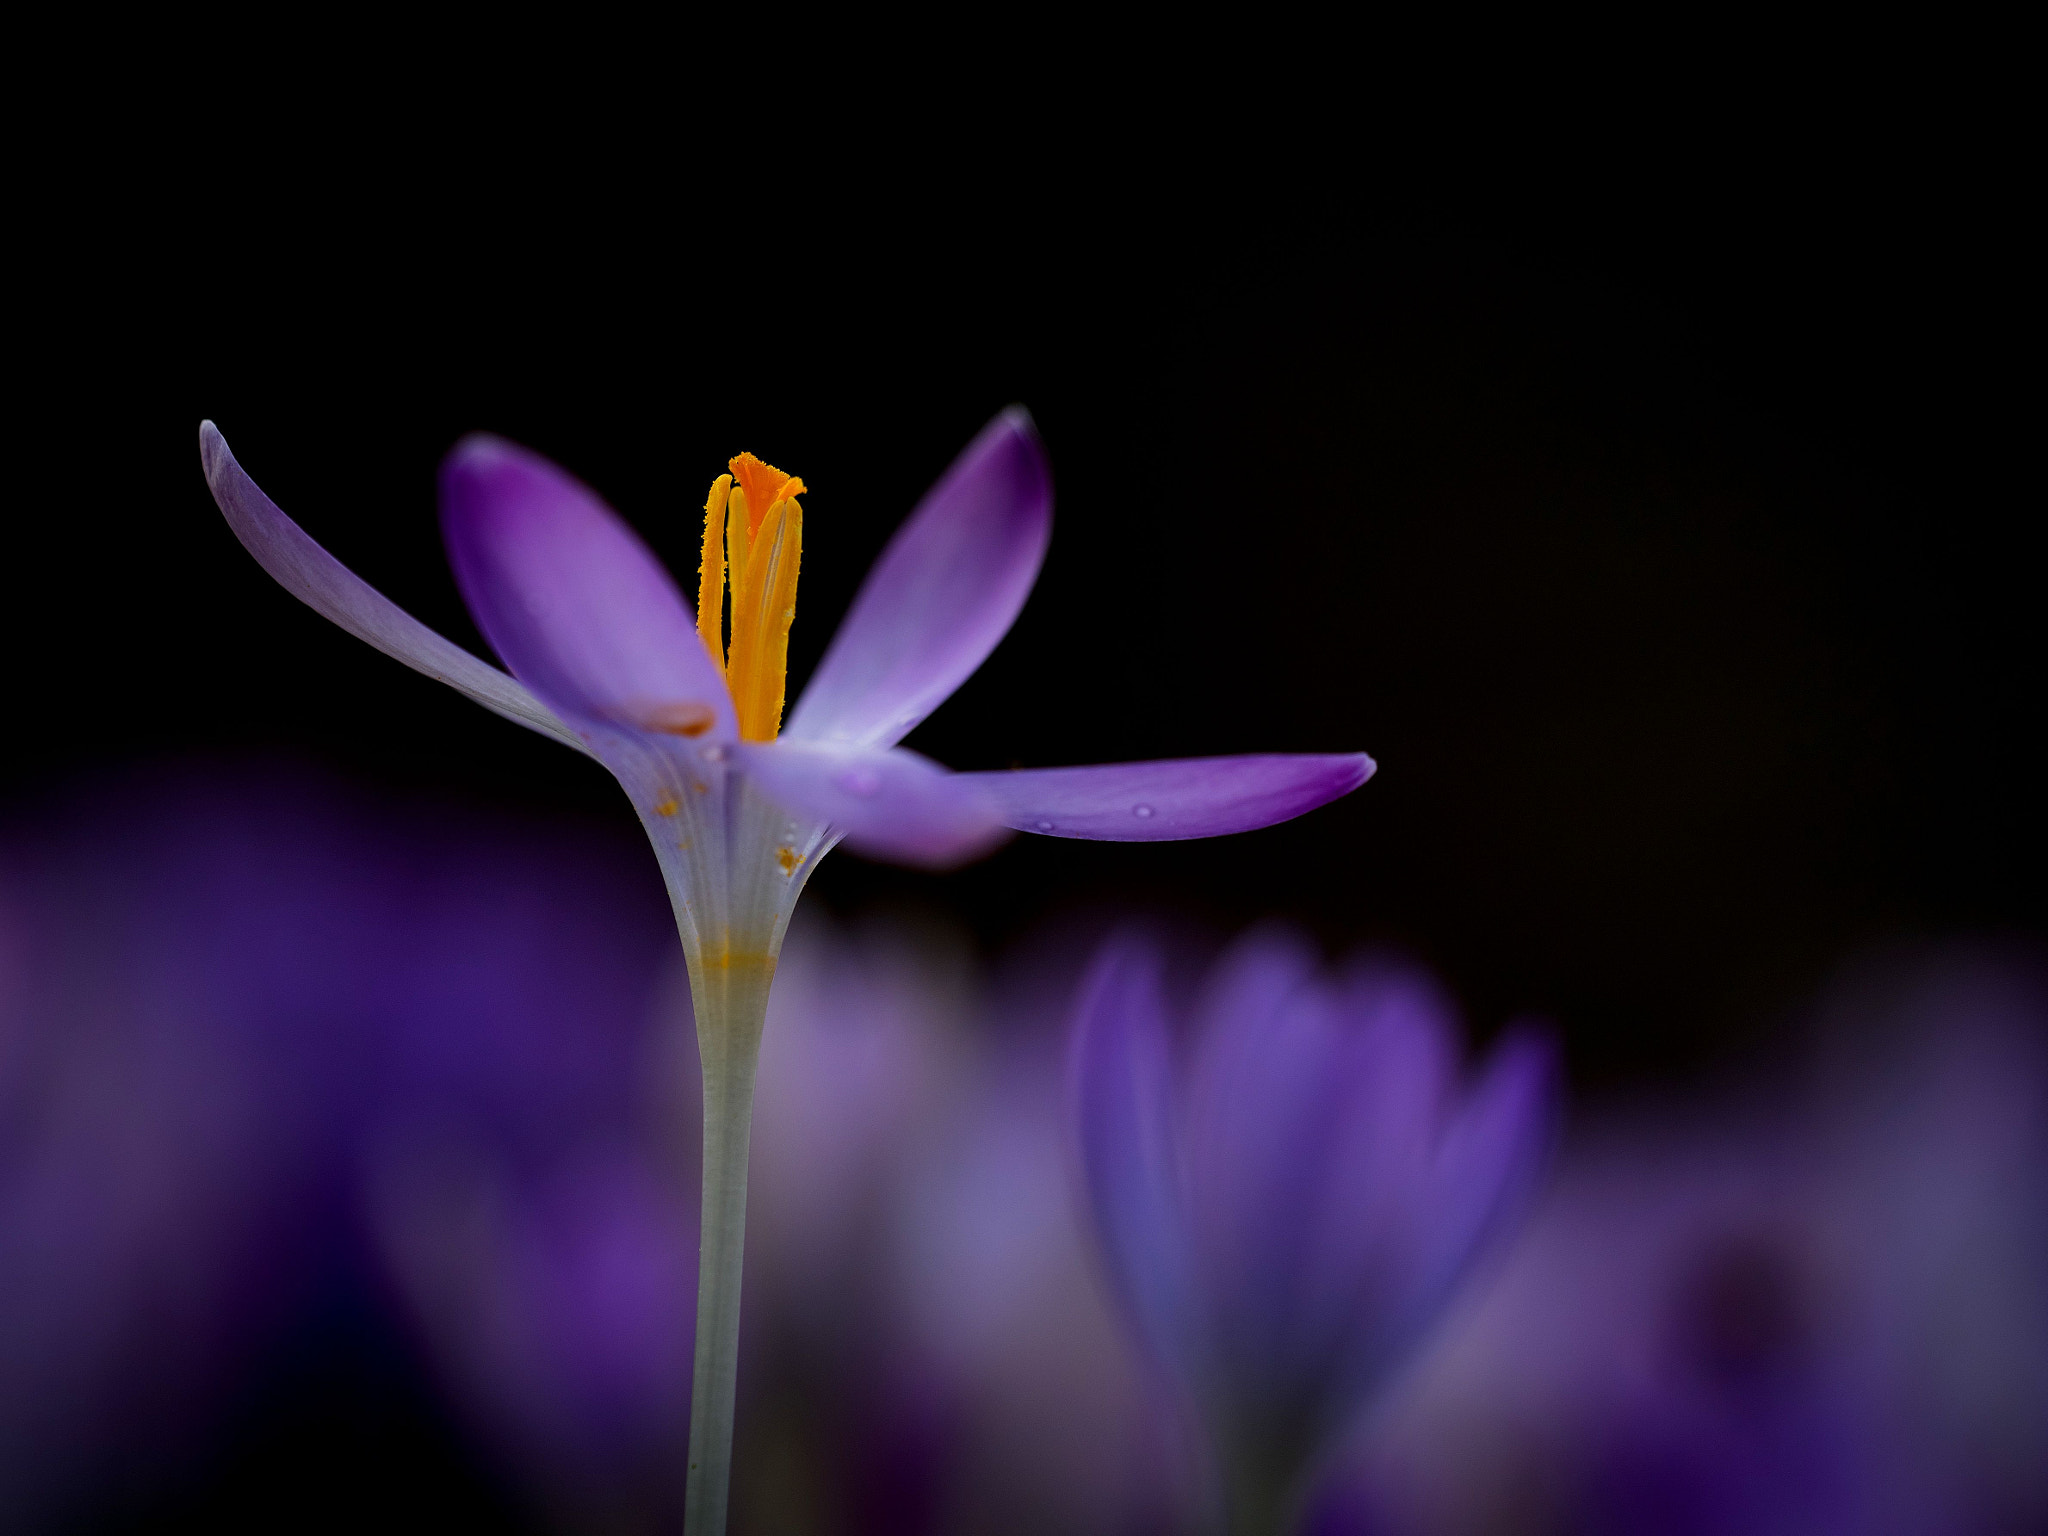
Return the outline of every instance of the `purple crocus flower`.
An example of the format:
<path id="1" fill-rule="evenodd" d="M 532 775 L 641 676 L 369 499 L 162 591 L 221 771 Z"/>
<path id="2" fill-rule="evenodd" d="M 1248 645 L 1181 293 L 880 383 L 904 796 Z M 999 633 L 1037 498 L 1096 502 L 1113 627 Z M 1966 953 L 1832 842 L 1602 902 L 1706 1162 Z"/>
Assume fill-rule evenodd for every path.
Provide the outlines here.
<path id="1" fill-rule="evenodd" d="M 1573 1532 L 1577 1536 L 2008 1536 L 2048 1529 L 2048 996 L 2032 963 L 1971 946 L 1884 955 L 1861 963 L 1826 1003 L 1820 1049 L 1798 1075 L 1716 1092 L 1596 1105 L 1582 1114 L 1541 1202 L 1496 1279 L 1434 1341 L 1362 1449 L 1353 1494 L 1417 1536 Z"/>
<path id="2" fill-rule="evenodd" d="M 938 867 L 984 852 L 1009 829 L 1077 838 L 1140 841 L 1208 836 L 1264 827 L 1354 790 L 1374 769 L 1363 754 L 1244 757 L 956 776 L 896 744 L 974 671 L 1011 624 L 1034 580 L 1050 534 L 1051 476 L 1027 415 L 1001 414 L 964 452 L 887 547 L 782 730 L 787 648 L 801 554 L 803 482 L 743 453 L 707 498 L 696 611 L 634 533 L 589 490 L 542 458 L 491 436 L 468 437 L 441 469 L 442 528 L 459 586 L 478 626 L 512 671 L 509 677 L 428 630 L 335 561 L 255 487 L 211 423 L 201 424 L 202 463 L 217 502 L 240 540 L 282 585 L 341 627 L 502 715 L 594 757 L 616 776 L 639 812 L 666 879 L 688 962 L 704 1072 L 704 1193 L 688 1521 L 693 1532 L 723 1529 L 737 1341 L 747 1142 L 755 1061 L 773 971 L 791 909 L 810 871 L 837 841 L 881 857 Z"/>
<path id="3" fill-rule="evenodd" d="M 1188 1395 L 1213 1436 L 1232 1531 L 1280 1531 L 1294 1517 L 1306 1473 L 1439 1312 L 1481 1245 L 1522 1204 L 1549 1133 L 1553 1105 L 1551 1052 L 1541 1037 L 1521 1030 L 1504 1039 L 1471 1085 L 1459 1084 L 1457 1030 L 1448 1004 L 1424 975 L 1375 961 L 1326 978 L 1307 944 L 1282 932 L 1250 934 L 1213 971 L 1197 1005 L 1184 1061 L 1176 1062 L 1160 957 L 1134 937 L 1110 941 L 1084 988 L 1072 1047 L 1071 1093 L 1087 1193 L 1115 1287 L 1149 1354 Z"/>

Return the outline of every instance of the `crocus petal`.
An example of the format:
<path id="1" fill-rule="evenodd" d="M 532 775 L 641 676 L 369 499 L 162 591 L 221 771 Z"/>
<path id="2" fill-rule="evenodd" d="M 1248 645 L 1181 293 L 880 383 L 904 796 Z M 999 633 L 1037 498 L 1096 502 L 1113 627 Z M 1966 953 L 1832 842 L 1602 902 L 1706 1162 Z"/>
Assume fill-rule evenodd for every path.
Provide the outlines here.
<path id="1" fill-rule="evenodd" d="M 1191 1227 L 1209 1300 L 1225 1334 L 1262 1367 L 1276 1366 L 1286 1352 L 1275 1335 L 1287 1320 L 1321 1164 L 1321 1144 L 1334 1108 L 1332 1067 L 1337 1045 L 1326 989 L 1314 983 L 1316 956 L 1304 942 L 1282 930 L 1266 930 L 1241 940 L 1217 967 L 1206 988 L 1187 1086 L 1187 1174 Z"/>
<path id="2" fill-rule="evenodd" d="M 1380 961 L 1353 966 L 1340 992 L 1349 1025 L 1346 1047 L 1345 1126 L 1331 1161 L 1338 1174 L 1329 1193 L 1347 1215 L 1332 1209 L 1330 1230 L 1390 1224 L 1392 1210 L 1406 1192 L 1426 1185 L 1446 1120 L 1456 1106 L 1461 1030 L 1454 1005 L 1427 973 L 1393 962 Z"/>
<path id="3" fill-rule="evenodd" d="M 503 717 L 585 751 L 577 735 L 523 685 L 426 627 L 349 571 L 280 510 L 242 470 L 214 423 L 206 420 L 200 427 L 201 462 L 210 488 L 232 531 L 265 571 L 293 595 L 344 630 L 425 675 L 445 683 Z"/>
<path id="4" fill-rule="evenodd" d="M 1413 1192 L 1417 1203 L 1416 1237 L 1398 1288 L 1376 1325 L 1360 1329 L 1343 1372 L 1349 1397 L 1361 1398 L 1441 1311 L 1487 1241 L 1510 1229 L 1536 1188 L 1556 1126 L 1559 1076 L 1555 1046 L 1546 1034 L 1525 1026 L 1510 1030 L 1497 1045 L 1443 1131 L 1429 1175 Z"/>
<path id="5" fill-rule="evenodd" d="M 460 588 L 479 627 L 514 673 L 562 714 L 665 732 L 708 742 L 734 739 L 733 709 L 722 675 L 699 638 L 691 608 L 646 546 L 596 495 L 550 462 L 502 440 L 478 434 L 462 440 L 444 462 L 440 479 L 443 531 Z"/>
<path id="6" fill-rule="evenodd" d="M 1316 1227 L 1329 1170 L 1330 1146 L 1343 1109 L 1342 1041 L 1328 988 L 1311 982 L 1283 1001 L 1266 1022 L 1270 1027 L 1263 1059 L 1239 1050 L 1231 1052 L 1246 1069 L 1223 1115 L 1212 1116 L 1196 1133 L 1190 1103 L 1190 1186 L 1202 1273 L 1220 1327 L 1235 1349 L 1236 1390 L 1269 1402 L 1294 1396 L 1320 1373 L 1329 1341 L 1310 1328 L 1301 1303 L 1315 1282 Z M 1225 1063 L 1212 1056 L 1199 1067 L 1211 1076 Z M 1194 1159 L 1197 1146 L 1207 1155 L 1198 1169 Z M 1211 1092 L 1208 1103 L 1218 1106 L 1224 1095 Z"/>
<path id="7" fill-rule="evenodd" d="M 1457 1081 L 1459 1032 L 1454 1009 L 1425 973 L 1383 963 L 1355 969 L 1342 991 L 1348 1027 L 1337 1077 L 1343 1106 L 1326 1154 L 1325 1182 L 1310 1224 L 1316 1235 L 1300 1304 L 1298 1328 L 1326 1354 L 1353 1339 L 1362 1353 L 1392 1338 L 1405 1316 L 1413 1270 L 1426 1259 L 1435 1225 L 1433 1169 Z"/>
<path id="8" fill-rule="evenodd" d="M 732 749 L 735 762 L 770 799 L 797 815 L 831 823 L 853 850 L 894 861 L 942 869 L 984 854 L 1009 834 L 985 792 L 917 754 L 901 749 L 849 748 L 783 740 L 772 743 L 740 743 Z"/>
<path id="9" fill-rule="evenodd" d="M 1051 499 L 1050 472 L 1029 417 L 1020 407 L 1002 413 L 968 446 L 896 535 L 869 575 L 785 728 L 787 738 L 875 746 L 894 745 L 970 676 L 1009 629 L 1035 580 L 1049 539 Z"/>
<path id="10" fill-rule="evenodd" d="M 1437 1155 L 1434 1184 L 1437 1228 L 1446 1267 L 1463 1265 L 1472 1250 L 1531 1194 L 1556 1122 L 1558 1066 L 1555 1046 L 1548 1034 L 1524 1025 L 1506 1033 L 1493 1050 L 1456 1116 L 1448 1123 Z"/>
<path id="11" fill-rule="evenodd" d="M 1370 777 L 1376 765 L 1364 754 L 1272 755 L 1171 760 L 1082 767 L 965 774 L 984 785 L 1002 807 L 1006 824 L 1017 830 L 1089 840 L 1140 841 L 1191 839 L 1253 830 L 1293 818 L 1356 789 Z"/>
<path id="12" fill-rule="evenodd" d="M 1128 937 L 1112 941 L 1099 956 L 1085 983 L 1071 1046 L 1069 1092 L 1086 1192 L 1111 1279 L 1144 1342 L 1157 1361 L 1190 1381 L 1196 1374 L 1193 1290 L 1182 1210 L 1179 1203 L 1172 1078 L 1159 957 L 1144 943 Z"/>

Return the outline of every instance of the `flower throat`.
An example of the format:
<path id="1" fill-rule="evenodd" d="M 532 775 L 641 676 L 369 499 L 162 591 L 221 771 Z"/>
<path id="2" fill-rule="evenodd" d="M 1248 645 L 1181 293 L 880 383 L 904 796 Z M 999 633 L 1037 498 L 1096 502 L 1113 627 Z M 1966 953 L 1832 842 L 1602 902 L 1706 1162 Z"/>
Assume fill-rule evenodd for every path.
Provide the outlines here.
<path id="1" fill-rule="evenodd" d="M 796 498 L 807 490 L 799 478 L 787 475 L 747 452 L 729 460 L 730 471 L 713 482 L 706 503 L 697 621 L 706 648 L 723 671 L 735 708 L 739 733 L 743 740 L 764 742 L 776 739 L 785 700 L 788 643 L 801 555 L 802 510 Z M 724 600 L 729 569 L 732 600 L 729 649 L 724 638 Z"/>

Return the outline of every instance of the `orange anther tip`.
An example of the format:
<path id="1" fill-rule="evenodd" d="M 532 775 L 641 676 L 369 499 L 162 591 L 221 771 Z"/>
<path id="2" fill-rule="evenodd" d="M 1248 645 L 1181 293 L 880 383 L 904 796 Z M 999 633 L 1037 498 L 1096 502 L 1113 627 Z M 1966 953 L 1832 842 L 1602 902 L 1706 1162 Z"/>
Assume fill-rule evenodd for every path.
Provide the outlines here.
<path id="1" fill-rule="evenodd" d="M 745 495 L 750 535 L 758 531 L 761 522 L 776 502 L 806 493 L 801 478 L 789 475 L 751 454 L 743 452 L 729 461 L 730 471 Z"/>

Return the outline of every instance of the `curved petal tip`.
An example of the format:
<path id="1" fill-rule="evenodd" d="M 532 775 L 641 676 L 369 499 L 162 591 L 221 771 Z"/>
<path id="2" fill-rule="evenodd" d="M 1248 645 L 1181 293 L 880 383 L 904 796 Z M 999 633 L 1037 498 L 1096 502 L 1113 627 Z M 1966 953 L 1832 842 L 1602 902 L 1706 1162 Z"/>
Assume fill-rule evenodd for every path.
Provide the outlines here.
<path id="1" fill-rule="evenodd" d="M 290 593 L 338 626 L 418 671 L 451 686 L 495 712 L 583 751 L 579 737 L 523 686 L 425 627 L 344 567 L 279 509 L 241 469 L 218 427 L 208 418 L 199 425 L 199 443 L 205 479 L 230 529 L 263 569 Z"/>
<path id="2" fill-rule="evenodd" d="M 1209 837 L 1259 829 L 1299 816 L 1352 792 L 1368 780 L 1377 767 L 1369 755 L 1358 754 L 1274 755 L 1178 760 L 972 774 L 1002 805 L 1005 822 L 1015 830 L 1062 837 L 1114 841 L 1159 841 Z"/>
<path id="3" fill-rule="evenodd" d="M 1036 578 L 1050 535 L 1052 489 L 1051 470 L 1028 412 L 1014 405 L 995 417 L 960 454 L 893 539 L 874 567 L 785 726 L 786 737 L 849 746 L 887 747 L 901 740 L 977 668 L 1010 627 Z"/>

